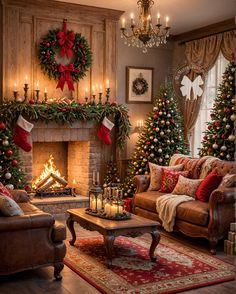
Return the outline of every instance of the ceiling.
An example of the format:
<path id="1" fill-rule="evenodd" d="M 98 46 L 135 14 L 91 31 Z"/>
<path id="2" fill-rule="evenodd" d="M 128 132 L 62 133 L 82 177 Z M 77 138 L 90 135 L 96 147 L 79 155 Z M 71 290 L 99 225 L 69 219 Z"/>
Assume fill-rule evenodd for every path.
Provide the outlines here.
<path id="1" fill-rule="evenodd" d="M 156 15 L 157 11 L 159 11 L 161 15 L 166 16 L 168 15 L 170 19 L 171 33 L 175 35 L 196 29 L 205 26 L 219 22 L 236 16 L 236 0 L 154 0 L 155 3 L 152 9 L 153 17 Z M 125 11 L 124 17 L 125 16 L 127 20 L 132 11 L 137 18 L 137 0 L 58 0 L 58 1 L 74 3 L 98 7 L 102 7 L 107 8 Z"/>

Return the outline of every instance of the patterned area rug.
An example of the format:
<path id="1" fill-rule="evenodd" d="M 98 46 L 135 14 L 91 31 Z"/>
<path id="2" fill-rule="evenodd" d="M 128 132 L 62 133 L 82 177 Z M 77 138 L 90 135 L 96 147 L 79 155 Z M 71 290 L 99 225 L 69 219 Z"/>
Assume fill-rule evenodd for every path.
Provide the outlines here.
<path id="1" fill-rule="evenodd" d="M 65 260 L 66 265 L 96 288 L 102 293 L 116 294 L 124 293 L 128 294 L 177 293 L 182 291 L 211 285 L 226 281 L 234 280 L 234 266 L 224 262 L 215 257 L 188 247 L 174 240 L 162 235 L 161 240 L 156 249 L 157 261 L 156 263 L 151 262 L 149 256 L 149 249 L 151 242 L 151 237 L 148 233 L 138 238 L 116 237 L 114 247 L 114 256 L 112 261 L 113 265 L 112 269 L 107 269 L 106 264 L 106 255 L 102 236 L 98 234 L 88 235 L 82 231 L 76 241 L 75 246 L 70 246 L 67 240 L 67 254 Z"/>

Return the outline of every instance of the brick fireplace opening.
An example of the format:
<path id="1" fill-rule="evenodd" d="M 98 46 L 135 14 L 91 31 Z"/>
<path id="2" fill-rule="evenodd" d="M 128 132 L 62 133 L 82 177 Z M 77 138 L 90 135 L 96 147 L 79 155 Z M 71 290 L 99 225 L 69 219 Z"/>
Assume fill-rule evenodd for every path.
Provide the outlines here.
<path id="1" fill-rule="evenodd" d="M 41 173 L 44 165 L 48 160 L 50 155 L 53 155 L 55 165 L 68 182 L 68 186 L 73 187 L 76 185 L 76 190 L 79 195 L 88 196 L 89 189 L 92 184 L 92 175 L 95 170 L 100 172 L 100 177 L 102 180 L 103 176 L 102 171 L 104 170 L 104 166 L 111 156 L 112 150 L 110 146 L 107 146 L 102 143 L 97 136 L 97 127 L 91 122 L 77 122 L 70 126 L 66 125 L 59 125 L 55 123 L 51 123 L 47 124 L 43 123 L 36 123 L 31 133 L 30 139 L 32 143 L 32 150 L 27 153 L 20 150 L 20 154 L 23 165 L 23 169 L 26 175 L 28 184 L 31 184 Z"/>

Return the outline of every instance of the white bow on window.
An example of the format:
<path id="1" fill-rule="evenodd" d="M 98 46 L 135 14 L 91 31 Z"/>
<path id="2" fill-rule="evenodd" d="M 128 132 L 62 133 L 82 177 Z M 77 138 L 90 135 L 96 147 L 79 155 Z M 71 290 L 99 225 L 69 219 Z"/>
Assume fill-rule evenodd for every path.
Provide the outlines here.
<path id="1" fill-rule="evenodd" d="M 183 96 L 186 96 L 186 99 L 189 99 L 190 101 L 191 87 L 193 91 L 193 99 L 197 99 L 197 96 L 201 96 L 203 92 L 202 88 L 200 86 L 204 84 L 204 83 L 201 76 L 199 75 L 196 77 L 194 81 L 191 81 L 185 74 L 181 82 L 182 87 L 180 89 Z"/>

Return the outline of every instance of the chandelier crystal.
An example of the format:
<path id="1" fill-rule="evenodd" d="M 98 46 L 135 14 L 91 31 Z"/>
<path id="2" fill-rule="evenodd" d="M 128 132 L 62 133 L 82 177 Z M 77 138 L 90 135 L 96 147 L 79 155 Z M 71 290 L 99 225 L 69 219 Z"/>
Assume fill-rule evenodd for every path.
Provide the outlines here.
<path id="1" fill-rule="evenodd" d="M 138 0 L 137 3 L 139 11 L 139 16 L 137 24 L 134 19 L 134 16 L 131 12 L 130 26 L 127 30 L 124 17 L 122 20 L 121 37 L 125 39 L 125 45 L 137 47 L 142 49 L 143 53 L 146 53 L 148 48 L 157 47 L 161 44 L 166 44 L 170 29 L 169 23 L 169 19 L 167 16 L 166 19 L 165 27 L 161 28 L 162 26 L 159 12 L 157 16 L 156 24 L 153 25 L 151 13 L 151 8 L 154 4 L 154 0 Z"/>

